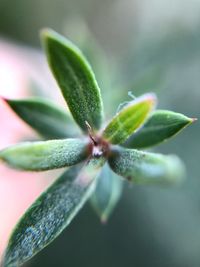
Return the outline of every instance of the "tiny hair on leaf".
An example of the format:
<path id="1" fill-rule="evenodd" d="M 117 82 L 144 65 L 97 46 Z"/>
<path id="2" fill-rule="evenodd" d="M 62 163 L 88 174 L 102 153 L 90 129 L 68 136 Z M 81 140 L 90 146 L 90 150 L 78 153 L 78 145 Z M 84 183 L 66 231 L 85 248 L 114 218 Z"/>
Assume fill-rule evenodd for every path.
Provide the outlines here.
<path id="1" fill-rule="evenodd" d="M 124 142 L 137 130 L 142 126 L 148 117 L 151 111 L 155 108 L 156 102 L 156 96 L 153 94 L 148 93 L 132 101 L 128 104 L 118 113 L 116 115 L 110 122 L 106 127 L 103 132 L 103 138 L 104 138 L 109 142 L 113 144 L 120 144 Z"/>

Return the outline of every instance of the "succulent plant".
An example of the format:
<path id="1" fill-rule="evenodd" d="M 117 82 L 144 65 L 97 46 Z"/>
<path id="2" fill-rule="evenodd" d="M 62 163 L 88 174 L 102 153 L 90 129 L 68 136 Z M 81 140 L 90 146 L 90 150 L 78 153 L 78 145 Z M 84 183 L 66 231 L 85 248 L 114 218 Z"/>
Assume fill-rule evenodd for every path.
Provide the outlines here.
<path id="1" fill-rule="evenodd" d="M 22 217 L 16 226 L 10 238 L 3 260 L 3 266 L 19 266 L 39 252 L 57 237 L 69 224 L 89 198 L 102 221 L 106 221 L 119 199 L 122 192 L 123 179 L 135 184 L 157 184 L 164 185 L 177 183 L 183 179 L 185 171 L 184 164 L 176 155 L 164 155 L 143 151 L 139 149 L 150 147 L 165 141 L 179 132 L 195 120 L 181 114 L 165 110 L 155 110 L 157 99 L 155 94 L 151 93 L 145 94 L 125 104 L 108 123 L 104 123 L 104 114 L 101 93 L 91 67 L 81 52 L 73 43 L 51 30 L 45 28 L 42 32 L 42 39 L 49 65 L 71 113 L 48 100 L 37 98 L 18 100 L 4 99 L 16 114 L 47 140 L 21 143 L 4 149 L 0 151 L 0 157 L 1 161 L 16 169 L 27 171 L 43 171 L 61 168 L 67 168 L 64 172 L 31 206 Z M 75 122 L 83 132 L 81 136 L 79 129 L 75 127 Z"/>

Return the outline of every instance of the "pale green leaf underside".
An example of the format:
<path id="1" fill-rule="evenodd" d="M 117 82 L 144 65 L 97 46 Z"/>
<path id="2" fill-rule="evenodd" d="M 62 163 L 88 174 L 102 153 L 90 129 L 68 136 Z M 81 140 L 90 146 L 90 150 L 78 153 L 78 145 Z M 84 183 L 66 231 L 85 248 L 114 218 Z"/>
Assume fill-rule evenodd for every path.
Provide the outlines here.
<path id="1" fill-rule="evenodd" d="M 7 247 L 4 259 L 4 266 L 7 267 L 21 266 L 26 261 L 32 257 L 40 251 L 56 238 L 68 225 L 78 212 L 94 190 L 96 181 L 95 177 L 98 175 L 99 169 L 102 165 L 102 162 L 94 162 L 92 160 L 81 169 L 80 165 L 73 166 L 69 169 L 35 201 L 23 216 L 15 228 L 12 234 Z"/>
<path id="2" fill-rule="evenodd" d="M 122 193 L 123 183 L 121 178 L 113 172 L 112 171 L 107 164 L 103 167 L 103 168 L 98 179 L 97 185 L 95 190 L 93 194 L 92 193 L 91 202 L 92 206 L 99 216 L 102 222 L 104 222 L 108 219 L 118 202 Z"/>
<path id="3" fill-rule="evenodd" d="M 194 120 L 187 117 L 179 113 L 171 112 L 173 111 L 161 110 L 156 110 L 151 114 L 149 118 L 140 130 L 131 136 L 123 145 L 124 146 L 130 148 L 138 148 L 149 147 L 160 143 L 167 140 L 171 137 L 172 137 L 178 133 L 183 129 L 194 121 Z"/>
<path id="4" fill-rule="evenodd" d="M 126 141 L 127 138 L 136 131 L 140 127 L 141 127 L 154 107 L 155 105 L 156 99 L 155 95 L 151 94 L 147 94 L 140 97 L 133 101 L 132 101 L 119 112 L 111 121 L 105 129 L 103 133 L 103 137 L 113 144 L 120 144 Z"/>
<path id="5" fill-rule="evenodd" d="M 75 124 L 68 114 L 68 113 L 63 110 L 52 102 L 42 98 L 32 98 L 34 99 L 12 100 L 5 100 L 8 104 L 17 115 L 28 124 L 35 130 L 44 137 L 48 139 L 59 139 L 73 136 L 77 133 L 79 129 L 75 127 Z"/>
<path id="6" fill-rule="evenodd" d="M 84 140 L 78 139 L 64 139 L 62 140 L 54 140 L 46 141 L 28 142 L 20 143 L 16 145 L 12 146 L 0 151 L 0 160 L 2 160 L 12 167 L 18 169 L 32 171 L 41 171 L 71 166 L 80 162 L 84 160 L 88 157 L 88 142 Z"/>
<path id="7" fill-rule="evenodd" d="M 73 44 L 71 42 L 55 32 L 51 30 L 44 30 L 42 33 L 42 37 L 44 46 L 47 56 L 50 67 L 66 101 L 71 112 L 74 118 L 80 127 L 86 132 L 87 128 L 85 121 L 87 121 L 93 129 L 99 129 L 101 125 L 103 114 L 103 106 L 99 88 L 97 83 L 93 72 L 89 64 L 79 49 Z"/>
<path id="8" fill-rule="evenodd" d="M 128 149 L 120 147 L 113 147 L 112 153 L 109 159 L 109 164 L 113 171 L 120 175 L 137 184 L 161 184 L 161 185 L 177 183 L 183 179 L 185 174 L 185 169 L 183 164 L 177 156 L 173 155 L 167 155 L 167 156 L 159 154 L 144 152 L 132 149 Z"/>

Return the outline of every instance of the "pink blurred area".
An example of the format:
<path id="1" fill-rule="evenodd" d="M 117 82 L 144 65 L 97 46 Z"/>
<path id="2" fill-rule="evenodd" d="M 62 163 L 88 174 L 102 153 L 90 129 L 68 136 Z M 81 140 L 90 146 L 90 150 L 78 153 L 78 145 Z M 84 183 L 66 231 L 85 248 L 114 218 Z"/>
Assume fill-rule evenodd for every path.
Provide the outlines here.
<path id="1" fill-rule="evenodd" d="M 50 76 L 44 59 L 40 52 L 23 47 L 11 44 L 3 40 L 0 40 L 0 96 L 8 98 L 21 98 L 29 96 L 31 94 L 30 85 L 30 81 L 36 81 L 38 86 L 43 89 L 43 93 L 53 97 L 54 90 L 51 90 L 55 85 Z M 47 177 L 48 173 L 34 173 L 22 172 L 10 169 L 0 162 L 0 259 L 4 250 L 11 231 L 19 218 L 35 199 L 46 187 L 50 181 Z M 0 149 L 26 139 L 34 138 L 33 131 L 15 115 L 0 97 Z"/>

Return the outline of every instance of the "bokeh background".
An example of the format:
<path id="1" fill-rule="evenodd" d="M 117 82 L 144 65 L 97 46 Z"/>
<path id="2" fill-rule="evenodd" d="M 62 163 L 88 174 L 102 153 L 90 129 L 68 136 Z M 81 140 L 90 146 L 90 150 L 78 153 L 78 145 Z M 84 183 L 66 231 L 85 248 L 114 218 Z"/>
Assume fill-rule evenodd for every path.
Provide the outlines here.
<path id="1" fill-rule="evenodd" d="M 168 109 L 183 113 L 191 117 L 200 117 L 200 0 L 111 0 L 107 1 L 91 0 L 34 0 L 20 0 L 16 1 L 0 0 L 0 95 L 10 97 L 20 97 L 34 94 L 55 97 L 61 101 L 55 84 L 48 70 L 43 56 L 40 51 L 39 30 L 44 27 L 50 27 L 70 38 L 82 48 L 97 73 L 97 78 L 102 90 L 108 118 L 116 112 L 119 103 L 130 99 L 128 90 L 137 96 L 145 92 L 152 91 L 156 92 L 159 98 L 158 108 Z M 179 188 L 168 188 L 133 186 L 125 185 L 123 196 L 118 206 L 106 225 L 102 225 L 88 204 L 78 215 L 64 233 L 26 265 L 30 267 L 49 266 L 94 267 L 144 267 L 148 266 L 159 267 L 200 267 L 200 170 L 199 166 L 200 152 L 200 126 L 198 121 L 175 138 L 167 143 L 160 145 L 155 151 L 178 154 L 185 162 L 187 170 L 187 180 Z M 0 254 L 2 252 L 11 229 L 18 218 L 42 190 L 50 183 L 53 176 L 49 173 L 40 175 L 12 171 L 1 165 L 0 170 Z M 35 138 L 30 130 L 0 101 L 0 147 L 22 140 Z"/>

